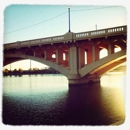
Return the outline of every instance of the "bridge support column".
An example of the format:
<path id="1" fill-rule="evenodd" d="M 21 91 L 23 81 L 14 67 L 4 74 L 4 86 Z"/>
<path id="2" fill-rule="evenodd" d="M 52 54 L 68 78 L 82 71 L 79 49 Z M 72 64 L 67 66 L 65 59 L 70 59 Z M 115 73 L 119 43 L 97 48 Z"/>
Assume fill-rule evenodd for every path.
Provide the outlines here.
<path id="1" fill-rule="evenodd" d="M 63 60 L 63 53 L 61 49 L 57 49 L 56 52 L 56 63 L 58 64 L 62 64 Z"/>
<path id="2" fill-rule="evenodd" d="M 70 70 L 70 74 L 77 74 L 78 66 L 78 48 L 75 46 L 73 46 L 69 48 L 69 64 Z"/>
<path id="3" fill-rule="evenodd" d="M 109 42 L 108 45 L 108 55 L 115 53 L 114 52 L 114 45 Z"/>
<path id="4" fill-rule="evenodd" d="M 79 68 L 83 68 L 81 67 L 85 66 L 85 49 L 83 48 L 78 48 L 79 52 Z"/>
<path id="5" fill-rule="evenodd" d="M 79 87 L 82 87 L 82 85 L 92 85 L 94 83 L 100 83 L 100 77 L 99 77 L 95 75 L 90 75 L 92 76 L 84 76 L 83 78 L 77 79 L 79 78 L 75 79 L 68 79 L 69 81 L 69 87 L 77 87 L 75 86 Z"/>
<path id="6" fill-rule="evenodd" d="M 100 51 L 98 45 L 93 46 L 95 47 L 95 60 L 99 60 L 99 53 Z"/>
<path id="7" fill-rule="evenodd" d="M 92 48 L 89 48 L 87 51 L 87 64 L 90 64 L 93 60 L 93 55 Z"/>
<path id="8" fill-rule="evenodd" d="M 95 47 L 92 43 L 92 61 L 95 61 Z"/>
<path id="9" fill-rule="evenodd" d="M 71 78 L 73 83 L 73 78 L 75 80 L 76 78 L 76 82 L 78 78 L 79 80 L 78 66 L 79 64 L 78 59 L 79 61 L 78 56 L 78 47 L 76 46 L 71 46 L 69 49 L 69 72 L 67 76 L 68 80 L 72 81 L 71 80 Z M 75 81 L 74 84 L 76 83 Z"/>

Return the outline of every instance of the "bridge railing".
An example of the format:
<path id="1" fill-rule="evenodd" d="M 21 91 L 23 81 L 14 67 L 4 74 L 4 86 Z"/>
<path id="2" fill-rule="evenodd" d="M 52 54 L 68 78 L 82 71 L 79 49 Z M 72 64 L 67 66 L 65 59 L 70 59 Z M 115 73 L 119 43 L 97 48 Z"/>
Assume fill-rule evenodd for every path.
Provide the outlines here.
<path id="1" fill-rule="evenodd" d="M 104 36 L 109 36 L 114 34 L 115 35 L 123 33 L 126 33 L 127 31 L 127 27 L 125 26 L 120 26 L 118 27 L 117 27 L 105 29 L 98 30 L 86 32 L 76 33 L 68 33 L 64 35 L 57 36 L 44 38 L 31 40 L 23 41 L 18 41 L 13 43 L 5 44 L 4 45 L 4 49 L 18 48 L 23 47 L 27 47 L 37 45 L 49 44 L 54 43 L 64 42 L 68 40 L 68 37 L 70 41 L 71 39 L 75 40 L 79 40 L 93 38 Z"/>
<path id="2" fill-rule="evenodd" d="M 18 48 L 23 47 L 27 47 L 37 45 L 48 44 L 55 43 L 59 42 L 64 41 L 64 35 L 62 35 L 58 36 L 50 37 L 38 39 L 23 41 L 18 41 L 13 43 L 5 44 L 4 45 L 4 49 Z"/>
<path id="3" fill-rule="evenodd" d="M 126 29 L 127 31 L 126 26 L 119 26 L 121 27 L 116 27 L 112 28 L 104 29 L 92 31 L 87 32 L 75 33 L 75 39 L 78 39 L 89 38 L 96 37 L 94 38 L 104 35 L 109 36 L 110 35 L 122 33 L 126 33 Z"/>

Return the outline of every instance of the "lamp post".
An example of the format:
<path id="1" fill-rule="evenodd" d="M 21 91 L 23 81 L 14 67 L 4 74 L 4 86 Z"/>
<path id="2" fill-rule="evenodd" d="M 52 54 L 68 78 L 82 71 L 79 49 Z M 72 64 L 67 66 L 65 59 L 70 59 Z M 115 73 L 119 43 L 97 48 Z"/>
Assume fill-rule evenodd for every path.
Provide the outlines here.
<path id="1" fill-rule="evenodd" d="M 69 33 L 70 31 L 70 6 L 68 6 L 68 14 L 69 26 Z"/>
<path id="2" fill-rule="evenodd" d="M 95 27 L 97 31 L 97 23 L 95 26 Z"/>

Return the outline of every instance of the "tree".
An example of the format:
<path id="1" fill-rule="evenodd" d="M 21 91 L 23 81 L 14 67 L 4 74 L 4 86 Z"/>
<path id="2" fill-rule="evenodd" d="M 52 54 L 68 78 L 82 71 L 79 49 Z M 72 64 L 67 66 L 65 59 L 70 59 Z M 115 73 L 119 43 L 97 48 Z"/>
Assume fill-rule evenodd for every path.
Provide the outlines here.
<path id="1" fill-rule="evenodd" d="M 4 73 L 6 74 L 10 71 L 8 69 L 4 69 L 3 72 Z"/>
<path id="2" fill-rule="evenodd" d="M 21 68 L 20 67 L 18 71 L 21 73 L 23 72 L 23 69 Z"/>

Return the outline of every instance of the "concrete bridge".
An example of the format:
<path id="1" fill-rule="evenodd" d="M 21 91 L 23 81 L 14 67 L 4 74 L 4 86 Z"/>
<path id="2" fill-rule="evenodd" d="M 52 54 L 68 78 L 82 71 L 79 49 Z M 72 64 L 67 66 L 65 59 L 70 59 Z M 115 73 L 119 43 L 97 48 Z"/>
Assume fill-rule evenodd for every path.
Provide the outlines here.
<path id="1" fill-rule="evenodd" d="M 58 71 L 67 77 L 69 82 L 69 86 L 84 84 L 85 84 L 91 81 L 95 82 L 99 82 L 100 81 L 100 77 L 106 72 L 111 70 L 121 64 L 125 62 L 126 62 L 126 47 L 127 42 L 126 38 L 127 32 L 127 27 L 125 26 L 120 26 L 116 27 L 99 30 L 96 30 L 87 32 L 83 32 L 77 33 L 69 32 L 64 35 L 57 36 L 37 39 L 23 41 L 19 41 L 12 43 L 4 44 L 3 49 L 4 47 L 4 66 L 13 62 L 25 59 L 30 59 L 47 65 Z M 103 48 L 107 49 L 108 55 L 100 60 L 100 52 Z M 116 52 L 113 50 L 118 47 L 120 47 L 122 51 Z"/>

